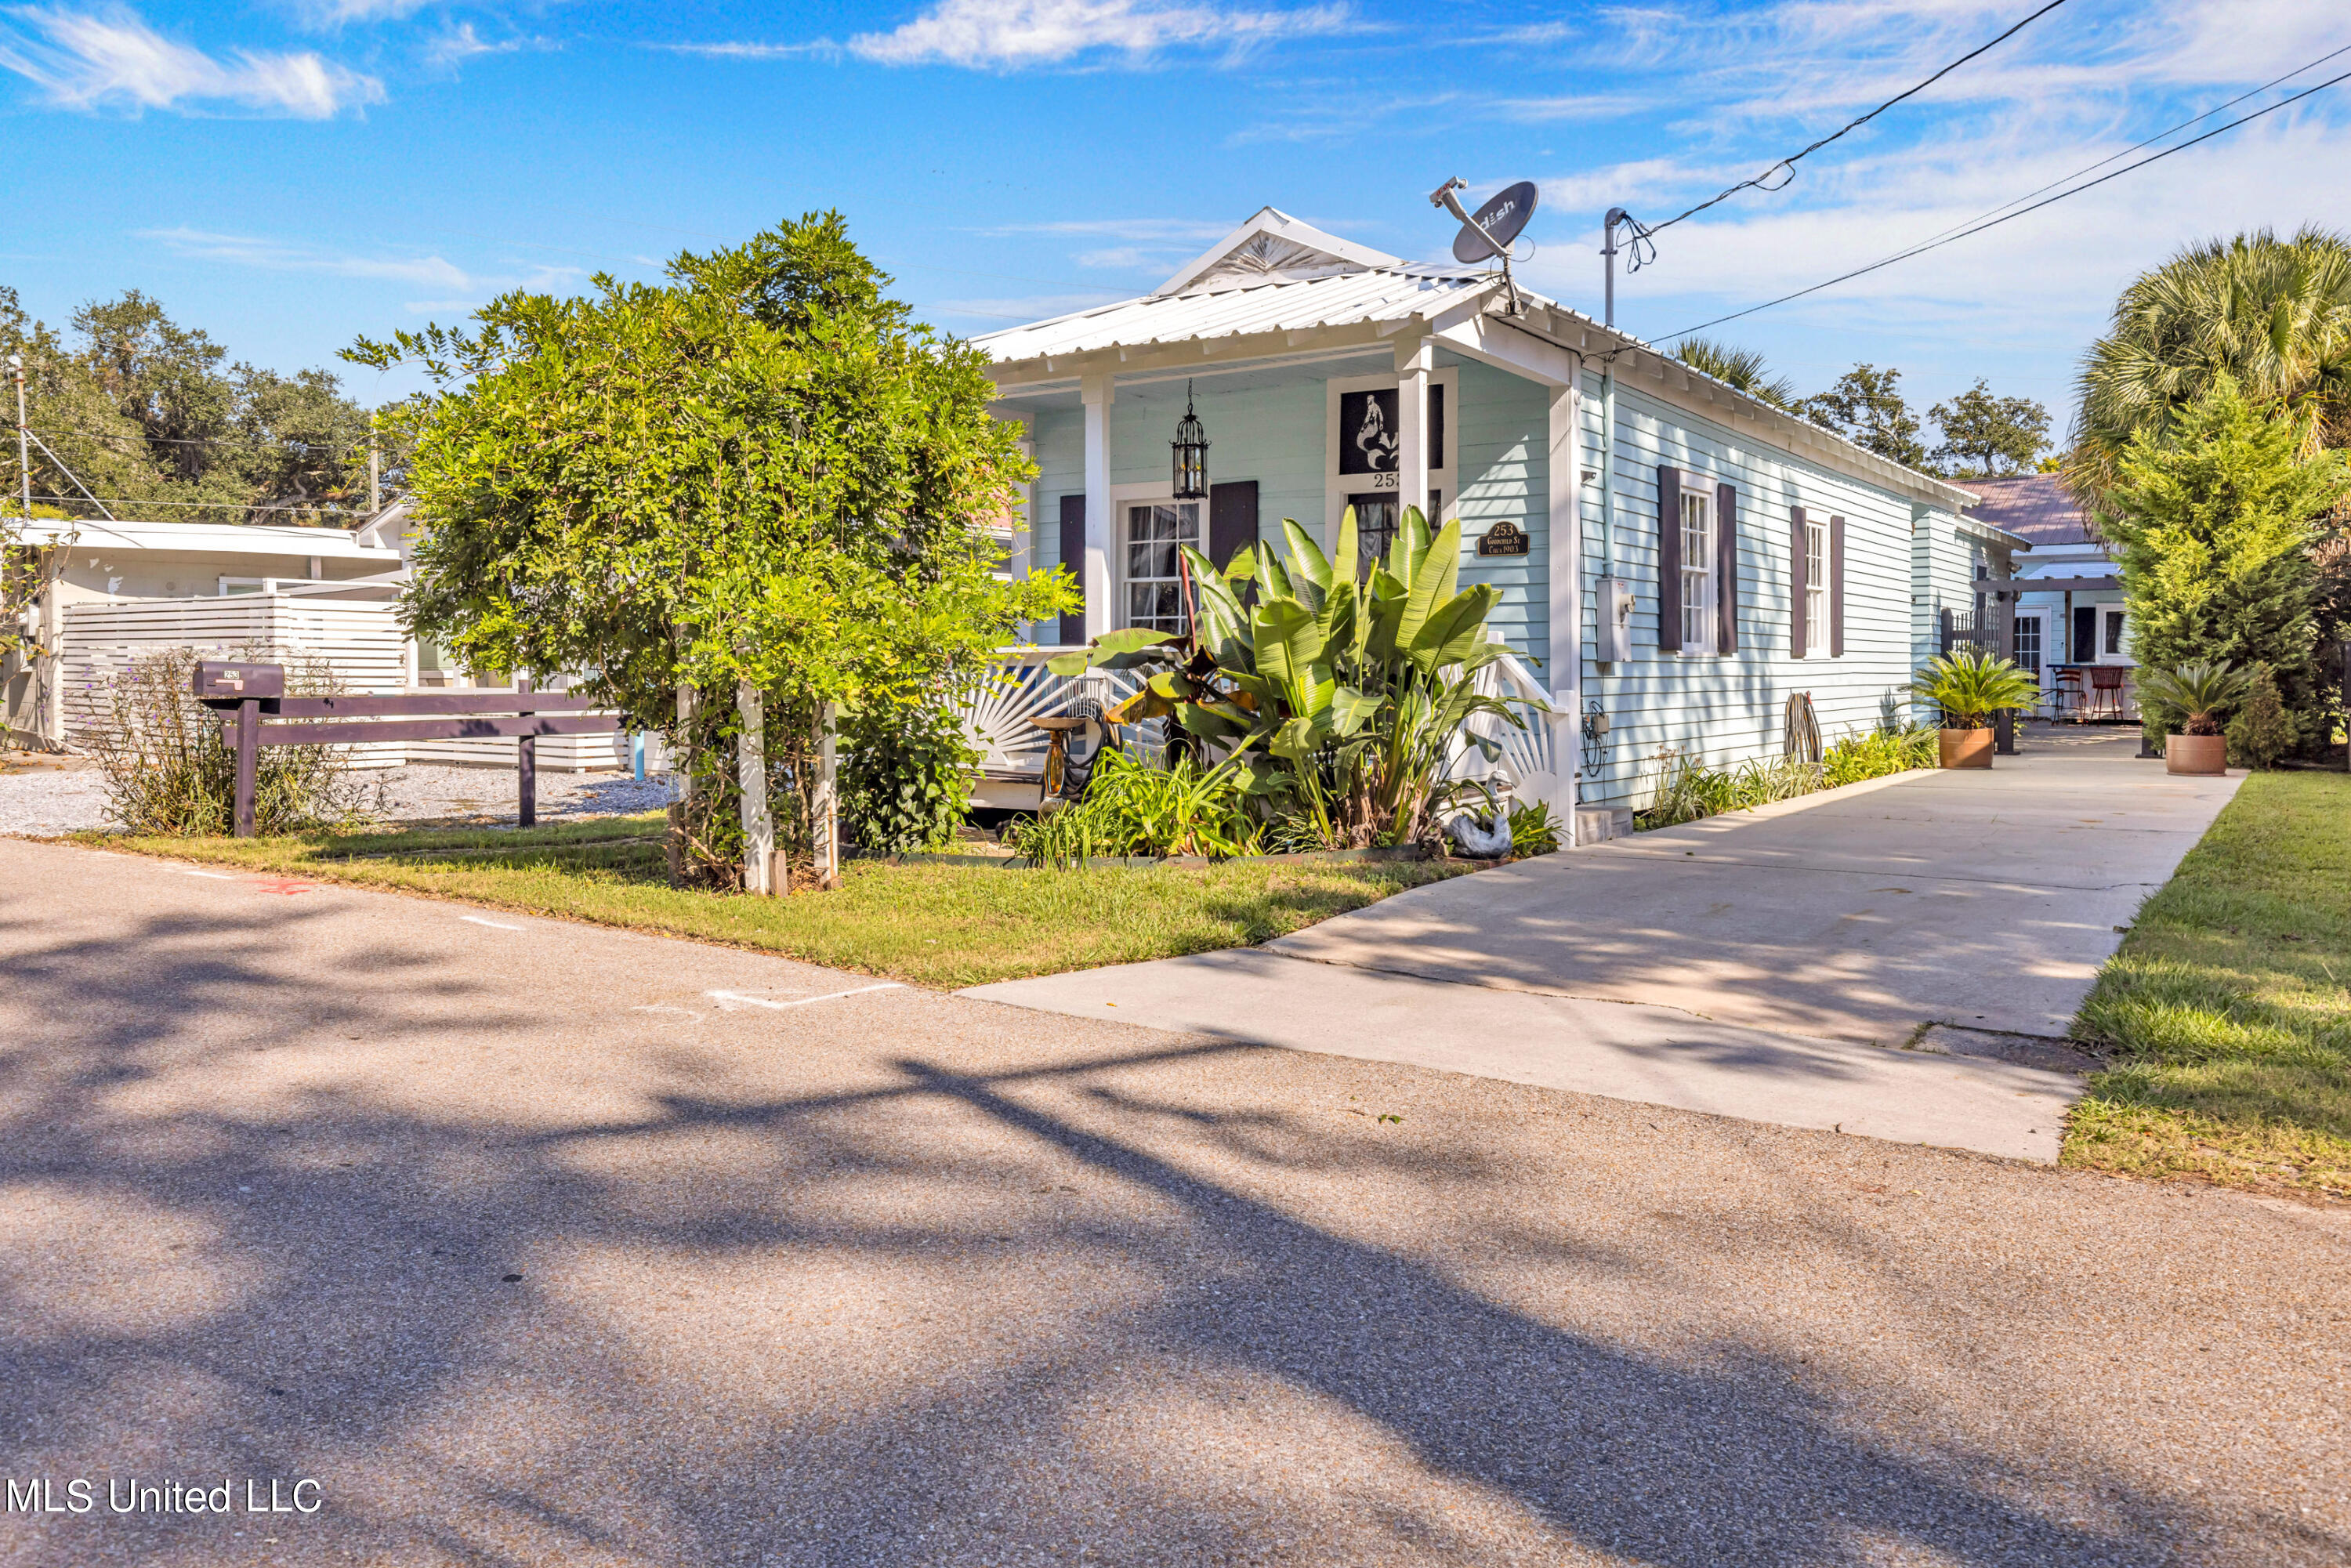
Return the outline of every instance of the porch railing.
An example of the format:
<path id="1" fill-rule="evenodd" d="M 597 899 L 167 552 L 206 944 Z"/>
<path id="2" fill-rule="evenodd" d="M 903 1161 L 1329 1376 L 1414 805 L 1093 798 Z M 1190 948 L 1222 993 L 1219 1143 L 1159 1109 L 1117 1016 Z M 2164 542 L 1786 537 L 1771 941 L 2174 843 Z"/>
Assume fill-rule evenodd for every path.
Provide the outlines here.
<path id="1" fill-rule="evenodd" d="M 1548 703 L 1552 695 L 1522 659 L 1510 653 L 1480 670 L 1474 680 L 1479 694 L 1518 705 L 1523 729 L 1490 714 L 1472 719 L 1467 729 L 1496 746 L 1499 755 L 1490 759 L 1467 737 L 1456 740 L 1447 771 L 1447 777 L 1489 783 L 1499 796 L 1505 793 L 1524 804 L 1549 803 L 1563 812 L 1569 797 L 1559 740 L 1561 716 L 1531 705 Z"/>

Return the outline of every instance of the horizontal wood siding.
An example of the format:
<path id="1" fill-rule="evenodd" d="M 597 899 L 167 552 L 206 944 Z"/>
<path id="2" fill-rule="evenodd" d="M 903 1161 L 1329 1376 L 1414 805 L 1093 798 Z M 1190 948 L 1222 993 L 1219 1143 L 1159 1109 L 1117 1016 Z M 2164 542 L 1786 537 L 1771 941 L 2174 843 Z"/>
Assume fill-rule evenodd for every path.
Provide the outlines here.
<path id="1" fill-rule="evenodd" d="M 1903 712 L 1914 650 L 1912 505 L 1907 499 L 1620 385 L 1614 464 L 1616 575 L 1630 581 L 1635 603 L 1632 659 L 1603 671 L 1593 657 L 1594 579 L 1603 564 L 1600 486 L 1580 486 L 1586 570 L 1583 597 L 1585 700 L 1599 702 L 1611 718 L 1604 761 L 1582 778 L 1580 799 L 1589 806 L 1644 806 L 1665 751 L 1688 752 L 1714 765 L 1781 754 L 1784 701 L 1793 691 L 1810 692 L 1826 739 L 1876 726 L 1889 705 Z M 1740 522 L 1736 571 L 1740 647 L 1736 653 L 1690 655 L 1659 651 L 1657 466 L 1681 468 L 1686 486 L 1736 486 Z M 1790 509 L 1801 506 L 1813 515 L 1844 517 L 1844 656 L 1797 659 L 1790 652 L 1794 583 L 1789 541 Z M 1600 377 L 1584 379 L 1580 438 L 1588 468 L 1602 462 Z"/>
<path id="2" fill-rule="evenodd" d="M 1481 363 L 1466 361 L 1458 366 L 1460 409 L 1448 412 L 1448 442 L 1458 444 L 1451 455 L 1460 488 L 1458 502 L 1463 536 L 1460 584 L 1491 583 L 1505 594 L 1489 623 L 1494 634 L 1520 653 L 1545 680 L 1549 643 L 1548 392 L 1541 385 Z M 1481 558 L 1476 554 L 1477 537 L 1504 519 L 1524 531 L 1530 540 L 1526 556 Z"/>
<path id="3" fill-rule="evenodd" d="M 1196 382 L 1192 404 L 1210 441 L 1207 469 L 1211 482 L 1254 478 L 1259 484 L 1259 538 L 1279 540 L 1281 518 L 1295 517 L 1318 536 L 1323 507 L 1324 373 L 1318 368 L 1295 371 L 1295 380 L 1223 392 L 1215 379 Z M 1112 406 L 1110 434 L 1112 485 L 1170 486 L 1174 429 L 1185 408 L 1185 385 L 1179 382 L 1121 388 Z M 1083 488 L 1081 443 L 1077 485 Z"/>

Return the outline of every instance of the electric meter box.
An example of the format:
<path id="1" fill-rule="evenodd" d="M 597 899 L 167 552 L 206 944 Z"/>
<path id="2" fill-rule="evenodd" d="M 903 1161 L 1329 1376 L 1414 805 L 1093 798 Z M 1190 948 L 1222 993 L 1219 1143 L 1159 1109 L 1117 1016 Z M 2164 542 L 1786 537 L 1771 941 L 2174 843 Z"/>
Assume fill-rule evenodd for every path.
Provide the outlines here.
<path id="1" fill-rule="evenodd" d="M 1604 663 L 1628 662 L 1632 656 L 1632 623 L 1633 603 L 1632 585 L 1628 580 L 1608 577 L 1597 579 L 1596 659 Z"/>

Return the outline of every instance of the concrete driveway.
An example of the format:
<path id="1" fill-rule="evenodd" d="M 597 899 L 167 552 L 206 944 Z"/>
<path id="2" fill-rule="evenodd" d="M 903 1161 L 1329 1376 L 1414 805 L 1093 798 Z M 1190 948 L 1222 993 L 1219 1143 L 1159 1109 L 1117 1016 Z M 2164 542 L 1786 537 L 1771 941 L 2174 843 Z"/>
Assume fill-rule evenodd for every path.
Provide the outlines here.
<path id="1" fill-rule="evenodd" d="M 982 987 L 967 994 L 1018 1005 L 1177 1030 L 1432 1066 L 1722 1113 L 2043 1160 L 2056 1158 L 2063 1111 L 2079 1091 L 2069 1053 L 2053 1048 L 2143 899 L 2159 886 L 2235 790 L 2237 779 L 2177 779 L 2136 756 L 2137 736 L 2036 728 L 1991 772 L 1921 772 L 1563 853 L 1414 891 L 1247 952 L 1215 954 Z"/>
<path id="2" fill-rule="evenodd" d="M 0 1509 L 0 1560 L 16 1568 L 392 1565 L 396 1568 L 998 1568 L 1002 1565 L 1964 1565 L 1968 1568 L 2337 1564 L 2351 1559 L 2351 1234 L 2335 1213 L 1771 1127 L 1405 1067 L 1160 1033 L 988 1004 L 742 952 L 383 894 L 0 841 L 0 1474 L 58 1510 Z M 228 1514 L 170 1502 L 164 1482 L 228 1488 Z"/>

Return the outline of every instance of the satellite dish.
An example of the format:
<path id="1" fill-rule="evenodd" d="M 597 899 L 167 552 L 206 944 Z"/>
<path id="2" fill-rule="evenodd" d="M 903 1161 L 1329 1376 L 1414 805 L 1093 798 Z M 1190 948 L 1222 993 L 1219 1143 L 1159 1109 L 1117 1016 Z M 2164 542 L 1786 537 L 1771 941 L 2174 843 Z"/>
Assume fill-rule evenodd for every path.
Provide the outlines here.
<path id="1" fill-rule="evenodd" d="M 1466 265 L 1490 259 L 1508 248 L 1524 229 L 1537 205 L 1538 189 L 1533 182 L 1522 181 L 1509 186 L 1483 204 L 1464 226 L 1454 242 L 1453 254 L 1458 261 Z"/>

